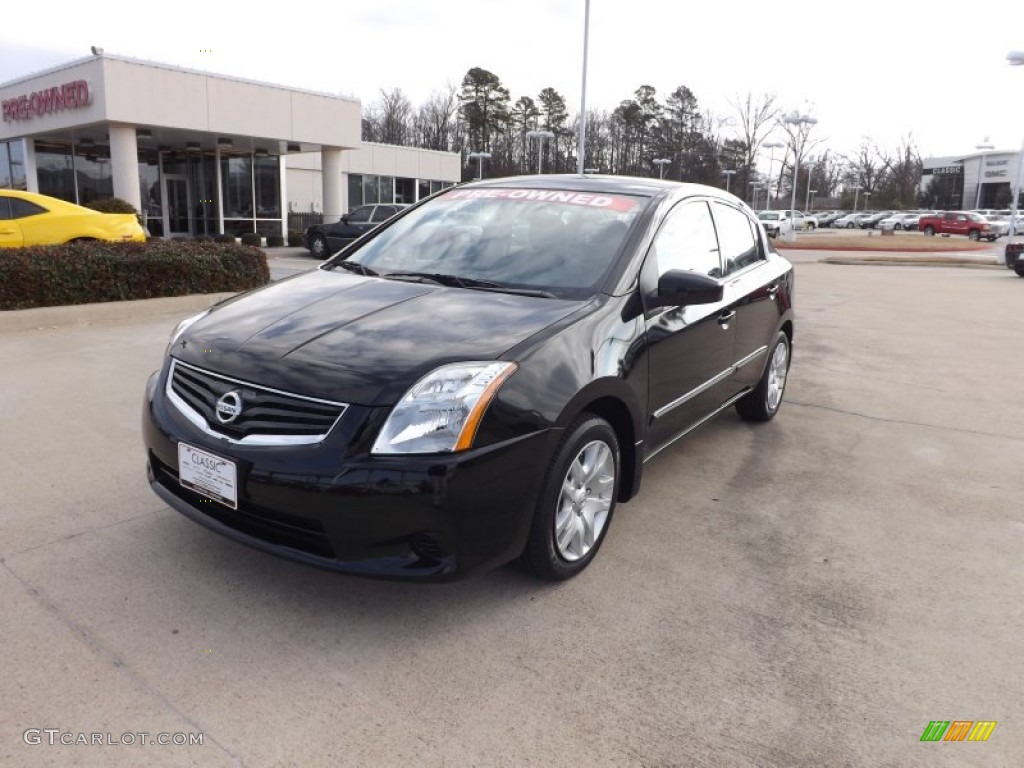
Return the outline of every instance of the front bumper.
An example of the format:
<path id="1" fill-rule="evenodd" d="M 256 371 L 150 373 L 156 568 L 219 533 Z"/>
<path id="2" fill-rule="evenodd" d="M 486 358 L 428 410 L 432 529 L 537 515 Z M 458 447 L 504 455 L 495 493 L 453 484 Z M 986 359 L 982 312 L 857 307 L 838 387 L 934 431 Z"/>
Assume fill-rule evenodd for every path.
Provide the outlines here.
<path id="1" fill-rule="evenodd" d="M 259 447 L 234 445 L 205 434 L 188 421 L 166 399 L 160 372 L 149 381 L 143 411 L 143 430 L 151 487 L 165 502 L 189 518 L 221 534 L 261 550 L 312 565 L 358 575 L 403 579 L 452 580 L 494 567 L 517 557 L 525 545 L 540 487 L 560 432 L 552 429 L 532 433 L 498 444 L 451 455 L 399 456 L 345 455 L 350 441 L 366 424 L 365 409 L 351 408 L 322 443 L 310 446 Z M 238 510 L 210 500 L 179 484 L 176 447 L 181 441 L 236 462 Z"/>

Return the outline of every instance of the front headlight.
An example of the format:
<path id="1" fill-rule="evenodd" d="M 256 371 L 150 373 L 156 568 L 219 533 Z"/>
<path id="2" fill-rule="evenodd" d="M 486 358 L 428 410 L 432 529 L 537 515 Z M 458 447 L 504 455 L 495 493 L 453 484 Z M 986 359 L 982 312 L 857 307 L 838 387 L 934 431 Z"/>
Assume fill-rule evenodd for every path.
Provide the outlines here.
<path id="1" fill-rule="evenodd" d="M 173 345 L 182 334 L 193 324 L 207 315 L 211 310 L 207 309 L 195 315 L 188 317 L 177 324 L 170 337 L 168 345 Z"/>
<path id="2" fill-rule="evenodd" d="M 392 410 L 372 448 L 374 454 L 442 453 L 465 450 L 471 447 L 483 413 L 501 385 L 518 368 L 514 362 L 464 362 L 441 366 L 421 379 L 407 391 Z"/>

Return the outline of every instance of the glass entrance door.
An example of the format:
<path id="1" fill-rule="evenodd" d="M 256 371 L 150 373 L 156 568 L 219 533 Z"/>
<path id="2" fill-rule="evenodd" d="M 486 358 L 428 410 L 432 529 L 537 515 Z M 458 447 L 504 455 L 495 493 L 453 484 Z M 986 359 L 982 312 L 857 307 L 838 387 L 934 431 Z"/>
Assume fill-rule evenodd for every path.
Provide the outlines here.
<path id="1" fill-rule="evenodd" d="M 186 175 L 164 174 L 167 225 L 165 230 L 169 236 L 193 234 L 193 209 L 188 181 Z"/>

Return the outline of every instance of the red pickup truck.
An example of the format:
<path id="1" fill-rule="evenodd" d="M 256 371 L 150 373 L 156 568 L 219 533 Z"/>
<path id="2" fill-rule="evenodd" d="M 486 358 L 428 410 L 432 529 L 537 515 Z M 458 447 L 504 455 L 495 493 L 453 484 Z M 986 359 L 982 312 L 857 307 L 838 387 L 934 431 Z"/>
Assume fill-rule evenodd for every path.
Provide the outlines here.
<path id="1" fill-rule="evenodd" d="M 972 212 L 955 211 L 923 216 L 918 221 L 918 229 L 926 235 L 931 236 L 937 233 L 966 235 L 972 240 L 976 241 L 985 238 L 994 243 L 998 235 L 993 226 L 982 215 Z"/>

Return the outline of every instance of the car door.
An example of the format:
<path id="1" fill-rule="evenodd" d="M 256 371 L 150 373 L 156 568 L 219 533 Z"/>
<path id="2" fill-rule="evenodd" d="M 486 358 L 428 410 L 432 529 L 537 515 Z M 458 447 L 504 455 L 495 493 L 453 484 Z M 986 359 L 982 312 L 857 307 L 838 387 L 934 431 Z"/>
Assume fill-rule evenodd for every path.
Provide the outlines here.
<path id="1" fill-rule="evenodd" d="M 735 312 L 735 352 L 730 362 L 734 369 L 732 377 L 736 391 L 756 384 L 763 369 L 768 349 L 784 309 L 780 304 L 780 287 L 786 271 L 785 262 L 767 260 L 767 246 L 763 241 L 756 225 L 742 209 L 721 201 L 712 201 L 711 206 L 717 233 L 724 274 L 726 308 Z"/>
<path id="2" fill-rule="evenodd" d="M 649 368 L 648 381 L 649 403 L 648 429 L 644 452 L 649 456 L 710 414 L 731 395 L 729 380 L 734 352 L 734 313 L 724 300 L 717 303 L 687 306 L 652 307 L 648 302 L 645 314 Z M 641 290 L 645 298 L 655 293 L 659 277 L 669 270 L 682 269 L 721 279 L 722 269 L 717 238 L 708 202 L 702 199 L 683 201 L 674 206 L 662 222 L 647 253 L 641 275 Z"/>
<path id="3" fill-rule="evenodd" d="M 11 213 L 10 198 L 0 195 L 0 247 L 19 247 L 23 245 L 22 232 L 19 224 L 12 218 Z"/>

